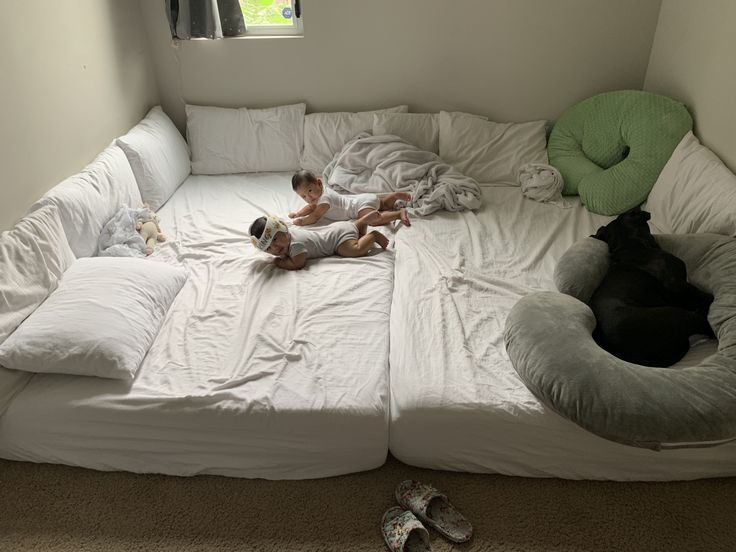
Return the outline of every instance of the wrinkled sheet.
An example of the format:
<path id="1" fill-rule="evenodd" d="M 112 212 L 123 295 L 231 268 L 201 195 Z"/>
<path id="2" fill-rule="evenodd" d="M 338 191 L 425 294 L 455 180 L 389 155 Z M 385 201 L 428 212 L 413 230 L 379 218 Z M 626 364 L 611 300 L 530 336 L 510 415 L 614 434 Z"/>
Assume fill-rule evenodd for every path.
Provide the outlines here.
<path id="1" fill-rule="evenodd" d="M 612 218 L 588 213 L 576 197 L 572 208 L 562 209 L 525 198 L 517 187 L 483 187 L 484 205 L 478 212 L 440 213 L 415 220 L 410 230 L 397 235 L 395 283 L 391 315 L 391 421 L 390 450 L 395 457 L 409 464 L 436 469 L 499 473 L 518 476 L 629 480 L 663 480 L 736 475 L 736 443 L 709 448 L 653 451 L 622 445 L 597 437 L 543 406 L 519 379 L 506 353 L 503 337 L 506 316 L 519 298 L 537 290 L 555 290 L 552 278 L 557 259 L 577 240 L 587 236 Z M 714 340 L 694 346 L 682 363 L 693 365 L 716 351 Z"/>
<path id="2" fill-rule="evenodd" d="M 393 135 L 373 135 L 361 133 L 347 143 L 324 170 L 323 175 L 327 184 L 338 191 L 351 194 L 366 193 L 382 194 L 397 191 L 404 191 L 412 193 L 412 200 L 408 204 L 411 214 L 426 216 L 438 210 L 457 211 L 477 209 L 481 203 L 480 188 L 474 179 L 464 175 L 443 161 L 434 153 L 422 150 Z"/>
<path id="3" fill-rule="evenodd" d="M 303 202 L 291 189 L 290 174 L 263 174 L 190 177 L 159 211 L 162 229 L 169 238 L 153 252 L 158 259 L 185 264 L 190 278 L 176 298 L 132 385 L 102 378 L 58 375 L 36 375 L 0 418 L 0 456 L 4 458 L 76 465 L 96 469 L 188 475 L 203 473 L 274 479 L 316 478 L 376 468 L 386 460 L 388 437 L 388 334 L 394 258 L 392 250 L 357 259 L 328 258 L 309 261 L 305 270 L 290 273 L 273 267 L 271 257 L 253 248 L 247 239 L 250 222 L 267 211 L 284 216 Z"/>

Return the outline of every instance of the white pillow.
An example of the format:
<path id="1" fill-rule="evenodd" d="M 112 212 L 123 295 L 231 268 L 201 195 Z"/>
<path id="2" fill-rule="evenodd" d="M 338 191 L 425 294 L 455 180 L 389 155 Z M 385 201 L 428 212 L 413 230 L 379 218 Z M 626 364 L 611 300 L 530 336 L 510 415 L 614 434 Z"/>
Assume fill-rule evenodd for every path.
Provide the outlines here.
<path id="1" fill-rule="evenodd" d="M 698 139 L 692 132 L 688 132 L 677 146 L 661 172 L 650 193 L 645 207 L 651 214 L 650 224 L 658 233 L 695 233 L 710 232 L 732 236 L 736 236 L 736 177 L 712 151 L 700 143 Z"/>
<path id="2" fill-rule="evenodd" d="M 29 214 L 16 224 L 14 228 L 0 234 L 0 298 L 0 344 L 57 288 L 63 273 L 73 264 L 75 257 L 68 244 L 55 206 L 47 206 Z M 28 373 L 0 368 L 0 416 L 4 413 L 15 394 L 23 388 L 31 377 Z"/>
<path id="3" fill-rule="evenodd" d="M 399 137 L 423 150 L 439 154 L 439 114 L 421 113 L 374 113 L 372 133 L 376 135 L 391 134 Z M 488 118 L 480 115 L 464 114 L 486 120 Z"/>
<path id="4" fill-rule="evenodd" d="M 374 135 L 383 135 L 388 134 L 397 136 L 423 150 L 439 154 L 439 114 L 397 113 L 378 113 L 373 115 L 373 124 L 372 131 Z"/>
<path id="5" fill-rule="evenodd" d="M 305 103 L 296 104 L 265 109 L 227 108 L 187 105 L 187 136 L 191 149 L 193 174 L 224 174 L 273 171 L 291 171 L 299 168 L 299 157 L 303 144 Z"/>
<path id="6" fill-rule="evenodd" d="M 174 299 L 186 280 L 185 269 L 148 259 L 96 257 L 79 259 L 66 271 L 58 287 L 41 306 L 36 309 L 0 347 L 0 364 L 9 368 L 32 372 L 76 374 L 131 380 L 154 340 Z"/>
<path id="7" fill-rule="evenodd" d="M 148 113 L 145 118 L 134 127 L 125 135 L 117 139 L 117 144 L 125 153 L 135 176 L 142 198 L 154 211 L 160 208 L 186 178 L 190 173 L 190 162 L 188 146 L 176 127 L 160 106 L 155 106 Z"/>
<path id="8" fill-rule="evenodd" d="M 21 322 L 30 314 L 56 289 L 63 274 L 75 261 L 74 255 L 68 244 L 56 207 L 50 204 L 30 213 L 18 222 L 13 229 L 0 234 L 0 297 L 0 344 L 21 324 Z"/>
<path id="9" fill-rule="evenodd" d="M 440 116 L 439 147 L 440 157 L 461 172 L 481 183 L 500 183 L 518 185 L 517 174 L 519 167 L 527 163 L 548 163 L 546 148 L 546 121 L 537 121 L 522 123 L 496 123 L 465 114 L 441 111 Z"/>
<path id="10" fill-rule="evenodd" d="M 362 132 L 371 131 L 373 123 L 373 115 L 377 113 L 408 113 L 408 105 L 401 105 L 395 107 L 379 110 L 354 113 L 350 112 L 314 113 L 306 115 L 304 121 L 304 147 L 300 162 L 302 168 L 310 170 L 321 176 L 325 167 L 351 138 Z"/>
<path id="11" fill-rule="evenodd" d="M 70 246 L 77 258 L 95 255 L 100 232 L 109 219 L 124 205 L 138 207 L 141 202 L 141 197 L 130 165 L 123 151 L 117 145 L 111 145 L 81 172 L 68 178 L 48 191 L 45 195 L 31 206 L 31 211 L 50 204 L 58 207 L 60 219 Z"/>

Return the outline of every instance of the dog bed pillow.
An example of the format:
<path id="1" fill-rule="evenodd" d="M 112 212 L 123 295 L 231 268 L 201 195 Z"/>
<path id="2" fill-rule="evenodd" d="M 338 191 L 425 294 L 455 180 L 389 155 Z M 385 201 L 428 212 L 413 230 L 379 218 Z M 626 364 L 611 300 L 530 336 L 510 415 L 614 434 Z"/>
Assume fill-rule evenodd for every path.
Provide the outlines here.
<path id="1" fill-rule="evenodd" d="M 682 138 L 692 127 L 692 118 L 683 104 L 667 97 L 637 90 L 626 90 L 600 94 L 584 100 L 565 111 L 553 127 L 548 144 L 549 162 L 561 172 L 565 183 L 563 195 L 578 195 L 590 211 L 606 215 L 619 214 L 639 205 L 645 201 L 660 172 Z"/>
<path id="2" fill-rule="evenodd" d="M 562 292 L 539 292 L 525 297 L 516 304 L 507 318 L 504 335 L 508 354 L 519 376 L 538 399 L 559 414 L 601 437 L 624 444 L 656 450 L 674 448 L 713 446 L 736 439 L 736 238 L 704 233 L 699 234 L 655 236 L 660 246 L 685 261 L 690 282 L 715 296 L 707 318 L 718 339 L 718 351 L 695 366 L 676 365 L 666 368 L 645 367 L 620 360 L 597 345 L 591 335 L 597 323 L 592 311 L 581 299 L 589 298 L 606 273 L 600 265 L 608 262 L 607 250 L 592 245 L 593 237 L 578 242 L 562 257 L 554 278 Z M 575 282 L 575 262 L 579 263 L 581 282 Z"/>

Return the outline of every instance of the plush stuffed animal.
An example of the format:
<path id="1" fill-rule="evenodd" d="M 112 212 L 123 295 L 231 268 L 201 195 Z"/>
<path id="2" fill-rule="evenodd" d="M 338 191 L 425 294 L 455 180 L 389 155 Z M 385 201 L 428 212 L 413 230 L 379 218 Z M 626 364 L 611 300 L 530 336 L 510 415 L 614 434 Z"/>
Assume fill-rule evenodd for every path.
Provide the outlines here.
<path id="1" fill-rule="evenodd" d="M 161 231 L 159 225 L 159 219 L 157 215 L 144 204 L 144 208 L 139 211 L 136 216 L 136 229 L 144 241 L 146 246 L 144 251 L 146 255 L 152 254 L 156 243 L 165 241 L 166 237 Z"/>

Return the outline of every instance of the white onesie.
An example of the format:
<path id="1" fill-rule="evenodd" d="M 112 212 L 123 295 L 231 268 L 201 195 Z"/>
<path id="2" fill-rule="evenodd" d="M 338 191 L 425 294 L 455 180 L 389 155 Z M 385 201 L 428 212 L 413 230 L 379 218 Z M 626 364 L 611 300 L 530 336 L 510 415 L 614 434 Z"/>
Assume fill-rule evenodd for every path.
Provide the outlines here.
<path id="1" fill-rule="evenodd" d="M 289 231 L 291 238 L 289 248 L 289 257 L 294 257 L 306 252 L 308 259 L 330 256 L 336 253 L 338 246 L 349 239 L 358 239 L 359 235 L 357 228 L 353 222 L 343 221 L 312 229 L 305 229 L 297 227 L 290 227 Z"/>
<path id="2" fill-rule="evenodd" d="M 325 213 L 324 218 L 335 221 L 339 221 L 354 220 L 358 218 L 359 211 L 366 208 L 379 209 L 380 201 L 377 195 L 368 193 L 355 195 L 345 195 L 339 194 L 332 189 L 324 185 L 322 194 L 316 205 L 328 204 L 330 206 L 329 210 Z"/>

